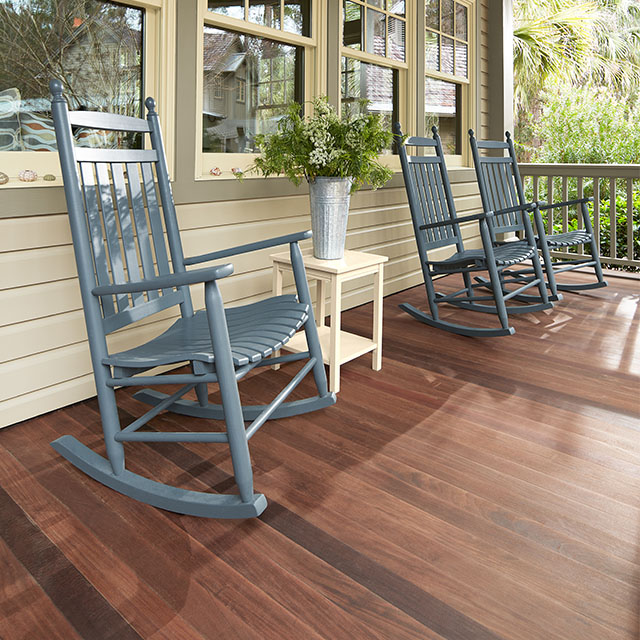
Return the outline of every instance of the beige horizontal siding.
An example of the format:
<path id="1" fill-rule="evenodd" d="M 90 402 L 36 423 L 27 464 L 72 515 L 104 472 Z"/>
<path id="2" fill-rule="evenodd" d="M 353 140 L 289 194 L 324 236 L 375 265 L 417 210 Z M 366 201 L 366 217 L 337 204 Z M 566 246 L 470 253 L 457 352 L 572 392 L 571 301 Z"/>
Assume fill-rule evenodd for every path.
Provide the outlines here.
<path id="1" fill-rule="evenodd" d="M 70 234 L 66 215 L 52 214 L 0 220 L 0 426 L 6 426 L 91 396 L 95 394 Z M 308 196 L 289 196 L 269 199 L 183 205 L 178 207 L 178 217 L 186 256 L 310 228 Z M 422 283 L 422 277 L 404 188 L 391 188 L 375 191 L 361 191 L 352 197 L 346 247 L 386 255 L 384 291 L 388 294 Z M 269 249 L 232 258 L 235 274 L 221 282 L 222 295 L 229 304 L 243 304 L 262 298 L 271 291 L 272 275 L 269 254 L 283 249 Z M 109 336 L 110 348 L 118 350 L 128 348 L 163 331 L 171 322 L 177 312 L 168 310 Z M 450 172 L 459 215 L 478 210 L 480 205 L 473 170 L 453 168 Z M 365 278 L 350 282 L 344 291 L 343 308 L 348 308 L 370 301 L 372 282 Z M 196 286 L 192 289 L 195 307 L 203 307 L 203 288 Z M 474 228 L 467 226 L 463 233 L 473 239 Z"/>

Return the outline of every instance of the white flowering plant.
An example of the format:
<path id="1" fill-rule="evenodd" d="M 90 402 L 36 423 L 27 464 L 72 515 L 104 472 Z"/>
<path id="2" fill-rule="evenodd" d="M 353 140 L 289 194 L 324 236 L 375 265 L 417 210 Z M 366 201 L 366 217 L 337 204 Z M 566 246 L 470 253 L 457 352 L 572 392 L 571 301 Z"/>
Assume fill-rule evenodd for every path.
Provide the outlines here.
<path id="1" fill-rule="evenodd" d="M 389 148 L 392 140 L 392 132 L 385 129 L 380 115 L 365 112 L 366 100 L 361 101 L 361 113 L 354 116 L 340 118 L 325 96 L 319 96 L 312 101 L 313 113 L 305 118 L 302 113 L 302 104 L 291 103 L 278 124 L 278 132 L 270 135 L 259 134 L 254 137 L 261 153 L 248 171 L 255 171 L 266 177 L 272 175 L 283 175 L 298 186 L 303 178 L 312 181 L 319 176 L 352 178 L 351 192 L 355 191 L 366 183 L 375 189 L 386 183 L 393 175 L 392 170 L 379 163 L 378 155 Z"/>

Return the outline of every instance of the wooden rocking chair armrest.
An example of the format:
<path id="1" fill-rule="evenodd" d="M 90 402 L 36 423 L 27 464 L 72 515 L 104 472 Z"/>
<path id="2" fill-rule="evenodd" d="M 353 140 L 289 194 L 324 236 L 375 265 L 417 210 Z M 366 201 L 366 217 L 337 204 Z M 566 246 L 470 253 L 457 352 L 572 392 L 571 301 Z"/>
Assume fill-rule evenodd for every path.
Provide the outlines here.
<path id="1" fill-rule="evenodd" d="M 210 282 L 231 275 L 234 269 L 232 263 L 211 267 L 164 275 L 135 282 L 130 282 L 122 284 L 103 285 L 96 287 L 91 291 L 94 296 L 125 294 L 178 287 L 193 284 Z"/>
<path id="2" fill-rule="evenodd" d="M 493 211 L 493 215 L 500 215 L 513 212 L 520 211 L 528 211 L 530 212 L 535 210 L 538 203 L 534 202 L 531 202 L 501 209 Z"/>
<path id="3" fill-rule="evenodd" d="M 455 224 L 462 223 L 470 221 L 486 219 L 487 217 L 491 217 L 493 215 L 492 211 L 487 213 L 481 213 L 462 216 L 457 217 L 454 219 L 438 221 L 418 226 L 420 230 L 430 229 L 445 226 L 452 226 Z"/>
<path id="4" fill-rule="evenodd" d="M 310 238 L 313 233 L 309 230 L 305 231 L 289 234 L 234 247 L 197 256 L 189 257 L 184 260 L 185 265 L 191 265 L 236 255 L 255 251 L 270 247 L 297 242 Z"/>
<path id="5" fill-rule="evenodd" d="M 586 203 L 594 200 L 593 196 L 587 198 L 583 198 L 549 204 L 542 202 L 537 203 L 538 210 L 545 210 L 578 204 Z"/>

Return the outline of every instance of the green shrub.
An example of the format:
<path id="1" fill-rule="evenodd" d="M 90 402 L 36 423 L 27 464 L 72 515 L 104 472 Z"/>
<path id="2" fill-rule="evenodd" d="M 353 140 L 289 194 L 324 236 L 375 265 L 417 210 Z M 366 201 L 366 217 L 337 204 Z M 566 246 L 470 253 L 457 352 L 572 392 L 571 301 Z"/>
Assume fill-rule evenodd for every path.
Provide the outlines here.
<path id="1" fill-rule="evenodd" d="M 631 110 L 604 89 L 583 87 L 561 89 L 545 96 L 545 103 L 541 114 L 537 121 L 531 125 L 534 141 L 530 150 L 533 162 L 552 163 L 581 163 L 640 164 L 640 110 Z"/>

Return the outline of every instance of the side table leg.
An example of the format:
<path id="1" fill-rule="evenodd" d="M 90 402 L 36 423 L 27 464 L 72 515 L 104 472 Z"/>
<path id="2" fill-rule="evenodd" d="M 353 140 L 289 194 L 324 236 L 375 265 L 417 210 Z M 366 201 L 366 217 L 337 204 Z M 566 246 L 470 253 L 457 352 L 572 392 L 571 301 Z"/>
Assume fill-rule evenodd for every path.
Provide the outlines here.
<path id="1" fill-rule="evenodd" d="M 326 308 L 326 280 L 318 278 L 316 281 L 317 293 L 317 307 L 316 324 L 319 328 L 325 326 Z"/>
<path id="2" fill-rule="evenodd" d="M 338 275 L 333 275 L 331 281 L 331 302 L 332 306 L 331 315 L 330 340 L 329 373 L 329 390 L 338 393 L 340 387 L 340 364 L 341 342 L 341 293 L 342 283 Z"/>
<path id="3" fill-rule="evenodd" d="M 372 353 L 372 370 L 379 371 L 382 367 L 382 342 L 383 310 L 382 304 L 383 296 L 383 266 L 381 263 L 374 276 L 373 307 L 373 339 L 375 347 Z"/>

